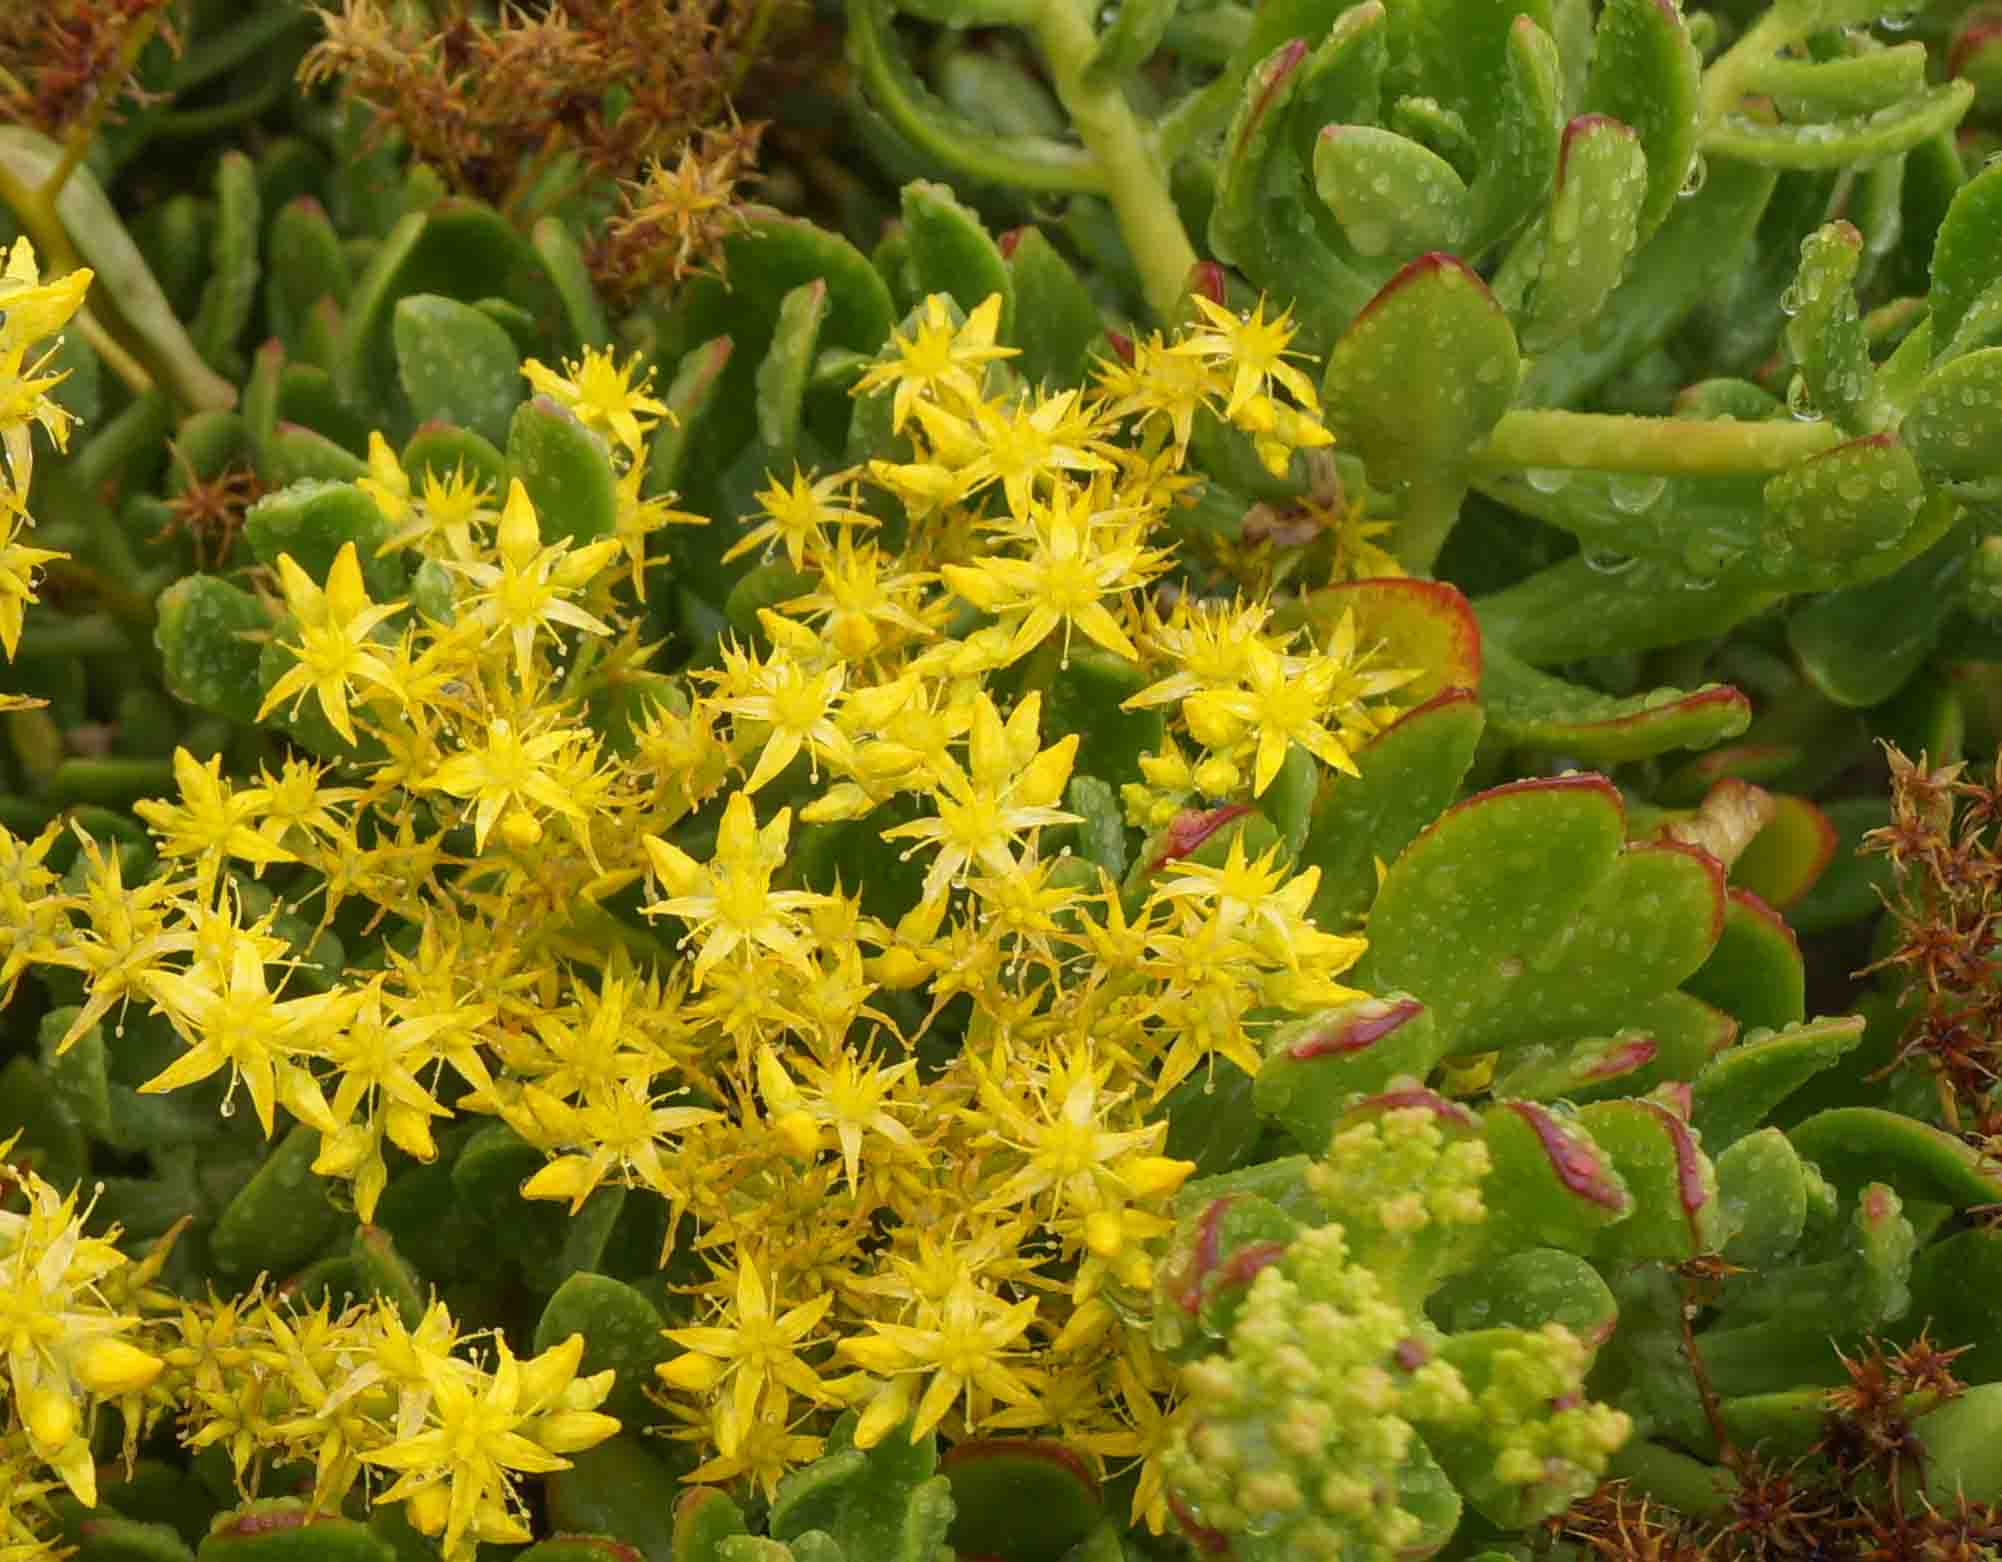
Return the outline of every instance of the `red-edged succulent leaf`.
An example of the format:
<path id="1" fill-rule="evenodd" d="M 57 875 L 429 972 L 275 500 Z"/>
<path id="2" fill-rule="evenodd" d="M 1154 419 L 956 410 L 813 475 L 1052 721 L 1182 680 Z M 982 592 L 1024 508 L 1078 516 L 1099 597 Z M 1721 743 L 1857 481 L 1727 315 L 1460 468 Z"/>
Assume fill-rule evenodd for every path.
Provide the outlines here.
<path id="1" fill-rule="evenodd" d="M 1673 990 L 1702 965 L 1723 930 L 1725 904 L 1723 871 L 1709 854 L 1672 842 L 1626 845 L 1620 795 L 1602 776 L 1571 775 L 1509 784 L 1478 795 L 1448 811 L 1407 849 L 1391 868 L 1370 915 L 1370 949 L 1354 979 L 1374 992 L 1411 992 L 1431 1009 L 1445 1051 L 1457 1054 L 1611 1033 L 1636 1021 L 1636 1008 Z"/>
<path id="2" fill-rule="evenodd" d="M 1827 815 L 1811 801 L 1791 794 L 1774 794 L 1775 814 L 1735 861 L 1729 875 L 1734 886 L 1751 892 L 1768 907 L 1783 911 L 1811 889 L 1833 858 L 1838 835 Z"/>

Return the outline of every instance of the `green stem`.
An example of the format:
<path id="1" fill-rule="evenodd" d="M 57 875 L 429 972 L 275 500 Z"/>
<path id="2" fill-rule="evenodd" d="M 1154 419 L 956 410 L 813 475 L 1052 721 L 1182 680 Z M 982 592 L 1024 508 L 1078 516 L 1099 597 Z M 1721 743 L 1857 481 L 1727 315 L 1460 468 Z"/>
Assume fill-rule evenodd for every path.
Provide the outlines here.
<path id="1" fill-rule="evenodd" d="M 1105 178 L 1105 192 L 1118 217 L 1131 254 L 1141 274 L 1150 309 L 1164 322 L 1174 317 L 1198 257 L 1182 225 L 1158 151 L 1130 105 L 1119 82 L 1089 85 L 1086 71 L 1097 50 L 1098 38 L 1079 0 L 1045 0 L 1031 25 L 1056 90 L 1082 142 L 1094 155 Z"/>
<path id="2" fill-rule="evenodd" d="M 1479 473 L 1531 468 L 1579 469 L 1660 475 L 1705 476 L 1775 472 L 1833 448 L 1845 438 L 1841 431 L 1825 422 L 1700 420 L 1567 412 L 1559 410 L 1520 410 L 1507 413 L 1489 436 L 1470 453 Z"/>
<path id="3" fill-rule="evenodd" d="M 1704 71 L 1698 99 L 1698 124 L 1705 137 L 1719 125 L 1726 113 L 1734 110 L 1748 89 L 1748 77 L 1780 51 L 1806 32 L 1790 7 L 1775 5 Z"/>

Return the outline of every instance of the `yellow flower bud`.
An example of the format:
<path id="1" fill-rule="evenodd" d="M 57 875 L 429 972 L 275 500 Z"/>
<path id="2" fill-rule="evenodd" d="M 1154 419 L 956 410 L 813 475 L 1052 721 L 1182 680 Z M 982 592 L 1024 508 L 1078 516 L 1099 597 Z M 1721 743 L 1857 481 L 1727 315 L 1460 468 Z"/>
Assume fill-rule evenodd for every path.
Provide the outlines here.
<path id="1" fill-rule="evenodd" d="M 1239 768 L 1228 759 L 1212 756 L 1196 767 L 1194 779 L 1197 787 L 1208 797 L 1214 798 L 1226 795 L 1238 788 L 1242 778 Z"/>
<path id="2" fill-rule="evenodd" d="M 1241 718 L 1199 692 L 1183 702 L 1183 713 L 1191 735 L 1207 749 L 1224 749 L 1234 744 L 1244 735 L 1245 725 Z"/>
<path id="3" fill-rule="evenodd" d="M 575 1453 L 597 1445 L 621 1431 L 621 1423 L 614 1417 L 596 1411 L 563 1411 L 542 1418 L 536 1428 L 534 1440 L 543 1447 L 557 1454 Z"/>
<path id="4" fill-rule="evenodd" d="M 721 1360 L 694 1352 L 687 1352 L 669 1361 L 657 1364 L 654 1370 L 657 1376 L 669 1385 L 693 1393 L 705 1393 L 714 1388 L 725 1370 L 725 1365 Z"/>
<path id="5" fill-rule="evenodd" d="M 1166 1195 L 1178 1190 L 1196 1168 L 1195 1162 L 1167 1157 L 1149 1156 L 1138 1158 L 1123 1164 L 1120 1169 L 1122 1178 L 1134 1197 L 1142 1199 Z"/>
<path id="6" fill-rule="evenodd" d="M 134 1392 L 150 1384 L 163 1368 L 162 1361 L 122 1340 L 106 1338 L 94 1342 L 85 1348 L 73 1362 L 74 1375 L 95 1394 L 116 1396 Z"/>
<path id="7" fill-rule="evenodd" d="M 580 1203 L 597 1185 L 598 1177 L 587 1158 L 582 1156 L 566 1156 L 550 1162 L 521 1186 L 521 1196 L 527 1199 L 566 1199 Z"/>
<path id="8" fill-rule="evenodd" d="M 1087 1215 L 1084 1224 L 1085 1245 L 1095 1255 L 1103 1259 L 1110 1259 L 1118 1253 L 1124 1241 L 1124 1228 L 1120 1213 L 1117 1209 L 1099 1209 Z"/>
<path id="9" fill-rule="evenodd" d="M 18 1401 L 23 1421 L 39 1450 L 54 1450 L 67 1443 L 77 1430 L 78 1416 L 76 1407 L 69 1397 L 59 1390 L 44 1386 L 28 1391 Z"/>
<path id="10" fill-rule="evenodd" d="M 436 1535 L 444 1531 L 450 1516 L 450 1485 L 441 1480 L 413 1494 L 404 1504 L 404 1513 L 413 1528 L 421 1534 Z"/>
<path id="11" fill-rule="evenodd" d="M 772 1129 L 789 1153 L 804 1160 L 818 1153 L 821 1142 L 821 1129 L 810 1114 L 803 1109 L 794 1109 L 783 1114 L 773 1122 Z"/>
<path id="12" fill-rule="evenodd" d="M 539 843 L 543 837 L 543 828 L 537 819 L 519 808 L 511 809 L 501 823 L 498 831 L 506 843 L 518 849 L 526 849 Z"/>
<path id="13" fill-rule="evenodd" d="M 873 810 L 877 802 L 862 787 L 852 782 L 842 782 L 832 786 L 820 797 L 802 808 L 799 817 L 804 823 L 825 823 L 850 821 L 861 817 Z"/>
<path id="14" fill-rule="evenodd" d="M 887 989 L 898 991 L 913 988 L 930 979 L 933 974 L 933 968 L 913 951 L 905 948 L 893 947 L 864 962 L 864 972 L 870 980 Z"/>

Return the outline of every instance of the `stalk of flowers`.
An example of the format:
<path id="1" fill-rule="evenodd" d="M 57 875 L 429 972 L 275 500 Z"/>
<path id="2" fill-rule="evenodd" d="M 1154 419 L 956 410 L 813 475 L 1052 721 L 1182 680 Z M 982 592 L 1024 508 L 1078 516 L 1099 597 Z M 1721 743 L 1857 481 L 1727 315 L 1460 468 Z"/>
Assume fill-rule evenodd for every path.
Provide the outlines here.
<path id="1" fill-rule="evenodd" d="M 400 1158 L 432 1159 L 439 1125 L 466 1113 L 494 1117 L 548 1157 L 523 1193 L 577 1207 L 604 1185 L 649 1190 L 667 1205 L 667 1243 L 700 1263 L 658 1389 L 681 1437 L 707 1453 L 691 1479 L 762 1484 L 817 1454 L 836 1409 L 858 1409 L 860 1447 L 892 1433 L 1054 1432 L 1101 1466 L 1146 1461 L 1135 1509 L 1159 1527 L 1168 1370 L 1111 1299 L 1143 1291 L 1188 1161 L 1167 1156 L 1159 1102 L 1192 1075 L 1256 1065 L 1269 1026 L 1351 995 L 1336 979 L 1363 947 L 1306 919 L 1316 879 L 1236 832 L 1201 862 L 1168 839 L 1126 878 L 1078 849 L 1073 734 L 1045 742 L 1043 701 L 1081 638 L 1135 668 L 1133 707 L 1174 706 L 1174 740 L 1135 777 L 1128 807 L 1155 827 L 1193 803 L 1244 813 L 1295 746 L 1338 771 L 1409 673 L 1379 666 L 1346 620 L 1326 633 L 1273 630 L 1264 602 L 1152 601 L 1196 408 L 1241 423 L 1271 460 L 1328 442 L 1278 321 L 1211 311 L 1204 329 L 1143 347 L 1090 394 L 1020 386 L 994 343 L 998 299 L 965 314 L 931 297 L 856 389 L 883 394 L 911 458 L 771 481 L 743 549 L 781 550 L 806 587 L 757 612 L 758 634 L 681 680 L 648 674 L 635 613 L 663 524 L 691 520 L 639 490 L 659 401 L 606 354 L 529 374 L 537 389 L 607 441 L 619 495 L 612 533 L 585 541 L 526 496 L 405 473 L 379 438 L 362 489 L 383 525 L 338 547 L 320 580 L 288 554 L 276 567 L 285 666 L 263 706 L 318 752 L 244 783 L 182 752 L 177 801 L 143 804 L 161 866 L 128 882 L 122 856 L 88 841 L 68 882 L 39 865 L 58 835 L 4 842 L 23 919 L 8 959 L 76 984 L 64 1048 L 137 1003 L 168 1020 L 187 1048 L 145 1091 L 225 1077 L 271 1135 L 283 1110 L 319 1139 L 314 1171 L 343 1182 L 366 1222 Z M 204 1348 L 154 1396 L 191 1443 L 226 1441 L 247 1490 L 266 1456 L 323 1438 L 319 1504 L 370 1475 L 451 1553 L 511 1531 L 508 1471 L 551 1467 L 494 1456 L 468 1492 L 440 1485 L 455 1407 L 513 1400 L 508 1357 L 475 1389 L 461 1366 L 429 1368 L 429 1422 L 371 1377 L 288 1376 L 286 1417 L 250 1414 L 275 1368 Z M 882 833 L 926 866 L 911 902 L 892 919 L 864 913 L 859 887 L 802 888 L 799 826 L 857 819 L 888 803 L 902 821 Z M 362 1360 L 388 1314 L 302 1311 L 263 1297 L 177 1306 L 183 1336 L 242 1326 Z M 381 952 L 309 986 L 275 919 L 297 907 L 326 927 L 357 902 Z M 600 712 L 631 695 L 639 713 L 621 730 Z"/>

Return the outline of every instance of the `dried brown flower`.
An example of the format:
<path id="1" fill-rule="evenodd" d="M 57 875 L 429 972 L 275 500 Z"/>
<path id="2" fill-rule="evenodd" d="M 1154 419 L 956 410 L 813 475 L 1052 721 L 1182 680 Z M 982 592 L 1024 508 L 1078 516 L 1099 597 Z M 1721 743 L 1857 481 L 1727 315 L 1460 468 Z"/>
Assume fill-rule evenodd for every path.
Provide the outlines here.
<path id="1" fill-rule="evenodd" d="M 591 181 L 636 178 L 649 163 L 674 161 L 727 114 L 727 99 L 798 0 L 561 0 L 532 8 L 510 5 L 492 25 L 471 18 L 461 4 L 447 5 L 445 20 L 432 30 L 390 15 L 377 0 L 343 0 L 339 10 L 322 12 L 327 35 L 307 55 L 300 72 L 307 83 L 336 79 L 343 94 L 366 102 L 457 190 L 492 202 L 522 221 L 542 212 Z"/>
<path id="2" fill-rule="evenodd" d="M 0 120 L 24 124 L 53 136 L 95 114 L 98 125 L 116 117 L 118 101 L 146 102 L 151 98 L 129 80 L 132 61 L 149 36 L 159 35 L 171 44 L 175 38 L 165 13 L 172 0 L 49 0 L 45 3 L 0 5 Z"/>

